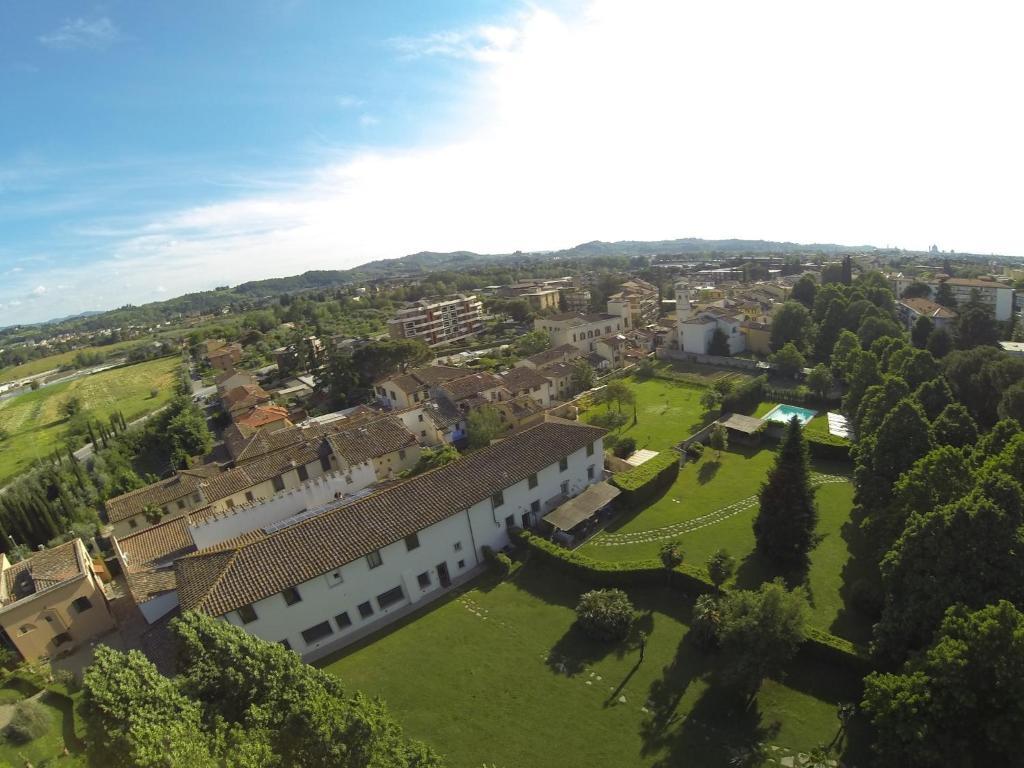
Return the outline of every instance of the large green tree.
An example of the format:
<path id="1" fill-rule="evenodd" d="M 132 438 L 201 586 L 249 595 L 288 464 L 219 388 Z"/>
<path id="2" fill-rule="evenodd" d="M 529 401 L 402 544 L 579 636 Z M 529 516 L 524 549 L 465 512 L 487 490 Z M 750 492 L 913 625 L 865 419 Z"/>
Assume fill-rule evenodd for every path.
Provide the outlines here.
<path id="1" fill-rule="evenodd" d="M 772 350 L 780 350 L 787 342 L 792 342 L 801 350 L 807 349 L 811 340 L 812 322 L 810 313 L 806 307 L 797 301 L 787 301 L 774 313 L 771 324 L 770 337 L 770 342 Z"/>
<path id="2" fill-rule="evenodd" d="M 476 449 L 488 446 L 491 442 L 501 434 L 503 425 L 498 410 L 489 405 L 483 405 L 470 411 L 467 421 L 467 440 L 469 449 Z"/>
<path id="3" fill-rule="evenodd" d="M 880 564 L 885 598 L 882 616 L 875 628 L 875 651 L 884 659 L 902 661 L 909 651 L 923 647 L 931 638 L 948 606 L 958 603 L 977 608 L 1002 598 L 1017 599 L 1021 592 L 1022 563 L 1017 553 L 1021 547 L 1021 488 L 1017 481 L 1000 472 L 985 472 L 971 494 L 940 508 L 925 510 L 911 516 L 903 533 Z"/>
<path id="4" fill-rule="evenodd" d="M 911 330 L 911 340 L 913 345 L 920 350 L 926 347 L 928 339 L 935 327 L 934 323 L 929 317 L 922 315 L 917 320 Z"/>
<path id="5" fill-rule="evenodd" d="M 719 607 L 718 640 L 727 659 L 725 675 L 728 681 L 738 685 L 752 700 L 765 677 L 780 677 L 805 638 L 805 628 L 808 611 L 807 599 L 802 590 L 788 591 L 780 579 L 762 584 L 758 591 L 736 590 L 721 599 Z"/>
<path id="6" fill-rule="evenodd" d="M 1024 617 L 1010 602 L 1001 601 L 972 612 L 962 605 L 948 609 L 935 640 L 923 655 L 906 663 L 899 673 L 872 673 L 866 677 L 863 705 L 875 728 L 876 765 L 882 768 L 942 768 L 955 765 L 964 768 L 1019 765 L 1024 754 Z"/>
<path id="7" fill-rule="evenodd" d="M 813 547 L 818 514 L 810 478 L 808 451 L 799 421 L 794 417 L 788 424 L 776 460 L 759 492 L 759 510 L 753 525 L 758 548 L 765 556 L 778 565 L 789 568 L 805 565 L 809 551 Z"/>
<path id="8" fill-rule="evenodd" d="M 859 440 L 855 448 L 855 499 L 862 512 L 869 515 L 884 508 L 888 504 L 893 486 L 902 473 L 908 469 L 931 449 L 930 426 L 919 404 L 912 398 L 904 398 L 886 414 L 876 433 Z"/>
<path id="9" fill-rule="evenodd" d="M 814 306 L 818 286 L 813 276 L 809 274 L 805 274 L 795 283 L 790 294 L 790 298 L 810 309 Z"/>
<path id="10" fill-rule="evenodd" d="M 776 369 L 780 375 L 788 378 L 792 378 L 798 375 L 806 365 L 806 359 L 794 343 L 791 341 L 783 345 L 781 349 L 770 355 L 769 361 L 776 366 Z"/>
<path id="11" fill-rule="evenodd" d="M 933 423 L 931 429 L 933 445 L 947 445 L 955 447 L 962 447 L 972 445 L 977 441 L 978 434 L 977 426 L 965 407 L 959 403 L 952 403 L 945 407 Z"/>

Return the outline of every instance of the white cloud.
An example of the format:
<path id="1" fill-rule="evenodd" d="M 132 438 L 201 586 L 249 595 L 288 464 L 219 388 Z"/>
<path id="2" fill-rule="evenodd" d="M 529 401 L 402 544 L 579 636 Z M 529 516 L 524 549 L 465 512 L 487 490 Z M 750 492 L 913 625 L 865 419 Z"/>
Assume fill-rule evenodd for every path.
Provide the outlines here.
<path id="1" fill-rule="evenodd" d="M 107 47 L 117 40 L 120 34 L 118 27 L 107 16 L 89 20 L 80 17 L 66 20 L 56 29 L 38 37 L 39 42 L 48 47 L 59 49 L 102 49 Z"/>
<path id="2" fill-rule="evenodd" d="M 444 31 L 418 37 L 395 37 L 389 41 L 392 47 L 404 57 L 412 59 L 428 56 L 443 56 L 462 59 L 470 59 L 483 62 L 496 60 L 511 50 L 520 39 L 520 30 L 513 26 L 484 25 L 469 29 Z"/>
<path id="3" fill-rule="evenodd" d="M 344 109 L 354 109 L 363 106 L 365 102 L 360 98 L 350 95 L 343 95 L 338 97 L 337 102 L 338 106 Z"/>
<path id="4" fill-rule="evenodd" d="M 367 127 L 371 127 L 376 125 L 380 122 L 378 118 L 370 114 L 364 114 L 360 116 L 359 121 L 360 125 Z"/>
<path id="5" fill-rule="evenodd" d="M 45 284 L 116 285 L 128 275 L 139 294 L 112 295 L 110 302 L 140 301 L 147 286 L 162 285 L 169 294 L 317 268 L 338 268 L 423 250 L 469 249 L 483 252 L 552 249 L 592 240 L 738 237 L 970 250 L 1024 254 L 1024 235 L 1019 227 L 1019 179 L 1024 177 L 1024 146 L 1016 135 L 1022 117 L 1015 77 L 1024 67 L 1024 49 L 1017 45 L 1018 11 L 1011 5 L 974 7 L 969 15 L 946 3 L 861 3 L 855 9 L 816 2 L 659 3 L 596 2 L 572 19 L 535 8 L 511 26 L 443 35 L 405 44 L 404 55 L 447 55 L 462 58 L 475 75 L 445 141 L 424 147 L 360 150 L 341 162 L 333 161 L 298 184 L 221 203 L 169 212 L 117 240 L 102 263 L 32 278 Z M 97 296 L 85 294 L 80 308 L 94 308 Z"/>
<path id="6" fill-rule="evenodd" d="M 30 292 L 34 296 L 41 296 L 45 294 L 47 290 L 45 285 L 38 285 Z"/>

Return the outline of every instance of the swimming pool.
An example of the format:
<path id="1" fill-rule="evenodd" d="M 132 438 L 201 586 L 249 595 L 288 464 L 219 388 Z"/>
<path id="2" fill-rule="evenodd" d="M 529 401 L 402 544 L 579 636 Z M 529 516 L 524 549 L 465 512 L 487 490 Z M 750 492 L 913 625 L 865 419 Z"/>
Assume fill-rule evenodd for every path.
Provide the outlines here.
<path id="1" fill-rule="evenodd" d="M 806 426 L 817 413 L 817 411 L 786 404 L 779 404 L 761 418 L 767 421 L 771 421 L 784 424 L 789 422 L 795 416 L 800 422 L 801 426 Z"/>

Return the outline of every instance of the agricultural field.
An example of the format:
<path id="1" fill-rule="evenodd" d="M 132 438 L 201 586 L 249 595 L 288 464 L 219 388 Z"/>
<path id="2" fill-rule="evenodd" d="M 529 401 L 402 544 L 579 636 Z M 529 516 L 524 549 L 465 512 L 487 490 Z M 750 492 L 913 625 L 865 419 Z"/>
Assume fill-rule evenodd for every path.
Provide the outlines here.
<path id="1" fill-rule="evenodd" d="M 687 600 L 663 588 L 628 589 L 640 613 L 640 624 L 648 636 L 643 661 L 634 643 L 614 648 L 594 641 L 573 629 L 575 603 L 588 586 L 530 561 L 501 584 L 485 575 L 472 587 L 323 664 L 349 686 L 383 698 L 411 736 L 422 739 L 444 754 L 452 768 L 478 768 L 482 765 L 581 768 L 592 766 L 726 766 L 741 746 L 758 740 L 770 743 L 777 761 L 831 740 L 837 732 L 836 706 L 859 697 L 859 681 L 853 674 L 799 657 L 783 680 L 766 680 L 752 708 L 716 680 L 718 656 L 700 651 L 686 639 L 689 619 Z"/>
<path id="2" fill-rule="evenodd" d="M 143 338 L 130 340 L 102 346 L 93 346 L 57 354 L 29 361 L 23 364 L 0 369 L 0 383 L 17 380 L 54 370 L 73 364 L 76 356 L 81 352 L 92 353 L 99 353 L 105 356 L 119 352 L 125 352 L 144 343 Z"/>
<path id="3" fill-rule="evenodd" d="M 176 356 L 109 370 L 68 382 L 47 386 L 0 402 L 0 427 L 7 436 L 0 443 L 0 484 L 36 461 L 49 455 L 60 443 L 66 427 L 66 419 L 61 413 L 61 407 L 72 395 L 80 398 L 84 409 L 98 419 L 105 419 L 118 410 L 130 421 L 164 406 L 172 398 L 175 373 L 180 361 Z"/>

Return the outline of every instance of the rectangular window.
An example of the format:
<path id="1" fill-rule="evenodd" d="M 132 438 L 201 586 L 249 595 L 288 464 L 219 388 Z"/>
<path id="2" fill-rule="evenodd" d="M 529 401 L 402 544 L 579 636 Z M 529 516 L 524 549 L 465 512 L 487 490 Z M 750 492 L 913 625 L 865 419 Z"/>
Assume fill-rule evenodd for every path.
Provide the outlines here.
<path id="1" fill-rule="evenodd" d="M 567 457 L 564 457 L 559 460 L 559 471 L 562 472 L 566 471 L 568 468 L 568 461 Z"/>
<path id="2" fill-rule="evenodd" d="M 300 465 L 302 466 L 297 467 L 297 472 L 298 478 L 300 482 L 306 482 L 309 478 L 308 468 L 304 465 Z"/>
<path id="3" fill-rule="evenodd" d="M 243 625 L 251 623 L 256 620 L 258 617 L 252 605 L 246 605 L 239 608 L 237 612 Z"/>
<path id="4" fill-rule="evenodd" d="M 331 461 L 329 455 L 323 455 L 320 460 L 321 467 L 324 472 L 327 472 L 331 470 Z"/>
<path id="5" fill-rule="evenodd" d="M 531 502 L 530 509 L 531 513 L 539 513 L 540 509 L 540 500 L 535 500 Z"/>
<path id="6" fill-rule="evenodd" d="M 595 469 L 593 465 L 589 465 L 587 471 L 588 479 L 592 480 L 594 479 Z"/>
<path id="7" fill-rule="evenodd" d="M 590 456 L 594 455 L 595 447 L 594 443 L 591 443 L 587 445 L 586 450 L 586 456 Z"/>
<path id="8" fill-rule="evenodd" d="M 491 499 L 492 503 L 492 507 L 497 508 L 504 504 L 503 490 L 500 490 L 493 493 Z"/>
<path id="9" fill-rule="evenodd" d="M 374 569 L 382 565 L 382 558 L 379 550 L 375 550 L 367 555 L 366 558 L 370 569 Z"/>
<path id="10" fill-rule="evenodd" d="M 330 588 L 343 583 L 344 579 L 340 569 L 326 574 L 326 579 Z"/>
<path id="11" fill-rule="evenodd" d="M 337 626 L 339 630 L 343 630 L 348 627 L 351 626 L 352 622 L 347 612 L 343 612 L 335 616 L 335 621 Z"/>
<path id="12" fill-rule="evenodd" d="M 465 560 L 459 560 L 457 564 L 459 569 L 464 569 L 465 567 Z"/>
<path id="13" fill-rule="evenodd" d="M 408 551 L 412 551 L 419 548 L 420 544 L 417 533 L 413 533 L 406 537 L 405 538 L 405 544 Z"/>
<path id="14" fill-rule="evenodd" d="M 383 610 L 403 600 L 404 596 L 401 586 L 398 586 L 379 595 L 378 594 L 377 600 L 379 607 Z"/>
<path id="15" fill-rule="evenodd" d="M 510 515 L 505 518 L 505 525 L 507 529 L 514 527 L 515 523 L 514 520 L 514 515 Z"/>
<path id="16" fill-rule="evenodd" d="M 245 494 L 245 498 L 247 502 L 253 502 L 254 500 L 254 495 L 252 491 L 246 491 Z"/>
<path id="17" fill-rule="evenodd" d="M 423 414 L 418 414 L 418 422 L 423 422 L 424 419 Z"/>
<path id="18" fill-rule="evenodd" d="M 399 460 L 404 460 L 406 457 L 406 450 L 402 449 L 398 452 L 399 456 Z"/>
<path id="19" fill-rule="evenodd" d="M 536 473 L 529 475 L 528 480 L 528 488 L 531 489 L 536 488 L 538 484 L 538 477 Z"/>
<path id="20" fill-rule="evenodd" d="M 199 503 L 201 500 L 201 495 L 198 491 L 192 495 L 192 501 L 195 503 Z"/>
<path id="21" fill-rule="evenodd" d="M 92 608 L 92 604 L 88 597 L 82 596 L 72 601 L 71 606 L 78 615 Z"/>
<path id="22" fill-rule="evenodd" d="M 132 518 L 128 521 L 130 529 L 131 528 L 136 528 L 138 525 L 137 519 Z"/>
<path id="23" fill-rule="evenodd" d="M 458 552 L 462 550 L 462 543 L 463 542 L 459 541 L 454 543 L 453 547 L 454 551 Z"/>
<path id="24" fill-rule="evenodd" d="M 569 491 L 569 481 L 563 481 L 560 486 L 560 490 L 562 495 L 568 495 Z"/>
<path id="25" fill-rule="evenodd" d="M 374 611 L 372 606 L 370 602 L 366 601 L 358 606 L 359 613 L 363 619 L 368 618 L 373 615 Z"/>
<path id="26" fill-rule="evenodd" d="M 233 509 L 235 505 L 235 503 L 233 499 L 229 497 L 226 501 L 226 505 L 227 509 Z"/>
<path id="27" fill-rule="evenodd" d="M 301 632 L 302 636 L 308 646 L 333 634 L 333 630 L 329 622 L 325 621 Z"/>
<path id="28" fill-rule="evenodd" d="M 295 587 L 289 587 L 282 591 L 281 593 L 287 605 L 291 606 L 301 601 L 302 599 L 298 591 Z"/>
<path id="29" fill-rule="evenodd" d="M 186 504 L 186 503 L 183 499 L 179 499 L 176 503 L 179 510 L 185 508 Z"/>
<path id="30" fill-rule="evenodd" d="M 278 492 L 283 491 L 285 487 L 285 483 L 283 477 L 279 476 L 272 477 L 272 486 L 274 491 Z"/>
<path id="31" fill-rule="evenodd" d="M 431 580 L 429 572 L 422 572 L 417 577 L 418 583 L 421 588 L 428 588 L 431 584 Z"/>

